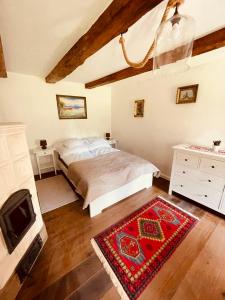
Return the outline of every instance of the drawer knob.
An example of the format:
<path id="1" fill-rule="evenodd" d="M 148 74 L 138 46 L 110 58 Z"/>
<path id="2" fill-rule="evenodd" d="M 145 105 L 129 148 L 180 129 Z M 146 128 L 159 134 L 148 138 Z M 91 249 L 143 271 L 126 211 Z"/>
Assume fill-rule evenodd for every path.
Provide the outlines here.
<path id="1" fill-rule="evenodd" d="M 209 196 L 205 195 L 203 196 L 207 198 Z"/>
<path id="2" fill-rule="evenodd" d="M 185 157 L 185 161 L 188 161 L 187 157 L 186 159 Z"/>
<path id="3" fill-rule="evenodd" d="M 211 183 L 212 182 L 210 179 L 207 181 Z"/>
<path id="4" fill-rule="evenodd" d="M 186 172 L 184 171 L 181 173 L 186 174 Z"/>
<path id="5" fill-rule="evenodd" d="M 180 185 L 180 187 L 183 187 L 183 185 Z"/>
<path id="6" fill-rule="evenodd" d="M 215 166 L 211 166 L 211 168 L 215 168 Z"/>

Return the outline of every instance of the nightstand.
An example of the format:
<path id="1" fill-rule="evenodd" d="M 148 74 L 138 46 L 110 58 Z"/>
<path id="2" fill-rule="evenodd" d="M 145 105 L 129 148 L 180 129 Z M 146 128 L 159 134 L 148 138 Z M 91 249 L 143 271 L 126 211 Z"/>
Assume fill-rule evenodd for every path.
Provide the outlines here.
<path id="1" fill-rule="evenodd" d="M 114 139 L 109 139 L 111 140 L 107 140 L 107 141 L 111 146 L 113 148 L 117 149 L 118 145 L 118 141 Z"/>
<path id="2" fill-rule="evenodd" d="M 54 155 L 54 149 L 52 148 L 43 149 L 37 148 L 39 149 L 34 149 L 33 152 L 35 154 L 36 158 L 39 175 L 39 176 L 41 180 L 41 177 L 42 171 L 47 169 L 54 168 L 55 175 L 57 175 L 56 163 Z M 44 158 L 49 156 L 50 157 L 50 161 L 48 162 L 44 162 Z M 43 163 L 42 161 L 43 158 Z"/>

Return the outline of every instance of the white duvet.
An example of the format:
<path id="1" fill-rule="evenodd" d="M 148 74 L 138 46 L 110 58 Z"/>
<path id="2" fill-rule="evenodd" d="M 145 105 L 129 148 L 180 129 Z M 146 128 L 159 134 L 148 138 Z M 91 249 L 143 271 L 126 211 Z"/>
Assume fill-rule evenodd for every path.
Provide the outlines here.
<path id="1" fill-rule="evenodd" d="M 78 138 L 68 139 L 67 139 L 61 142 L 55 144 L 54 147 L 58 153 L 59 153 L 61 158 L 68 166 L 73 162 L 94 158 L 101 155 L 107 154 L 112 152 L 119 151 L 119 150 L 112 148 L 106 140 L 102 138 L 98 138 L 92 137 L 93 138 L 76 139 Z"/>
<path id="2" fill-rule="evenodd" d="M 98 156 L 117 151 L 120 151 L 111 147 L 103 147 L 101 148 L 97 148 L 93 150 L 89 151 L 81 152 L 74 151 L 74 152 L 67 153 L 60 155 L 60 156 L 65 163 L 69 166 L 70 163 L 77 161 L 93 158 Z"/>

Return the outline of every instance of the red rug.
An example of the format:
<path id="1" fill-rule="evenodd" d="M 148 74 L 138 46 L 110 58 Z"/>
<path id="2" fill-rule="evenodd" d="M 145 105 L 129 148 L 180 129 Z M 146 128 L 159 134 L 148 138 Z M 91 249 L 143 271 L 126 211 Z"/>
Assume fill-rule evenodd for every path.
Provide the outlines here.
<path id="1" fill-rule="evenodd" d="M 137 299 L 156 274 L 197 222 L 197 218 L 184 211 L 159 197 L 153 200 L 125 218 L 105 230 L 92 239 L 92 244 L 99 258 L 103 263 L 106 270 L 110 276 L 118 291 L 122 299 Z"/>

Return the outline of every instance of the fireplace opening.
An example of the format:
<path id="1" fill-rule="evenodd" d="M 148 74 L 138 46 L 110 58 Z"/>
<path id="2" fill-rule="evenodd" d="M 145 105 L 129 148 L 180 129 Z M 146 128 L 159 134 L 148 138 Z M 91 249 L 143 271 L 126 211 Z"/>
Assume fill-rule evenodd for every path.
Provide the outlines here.
<path id="1" fill-rule="evenodd" d="M 0 224 L 2 231 L 9 253 L 12 253 L 13 251 L 22 239 L 26 233 L 35 221 L 36 217 L 33 207 L 32 202 L 32 197 L 28 189 L 23 189 L 16 192 L 9 197 L 2 207 L 0 211 Z"/>

